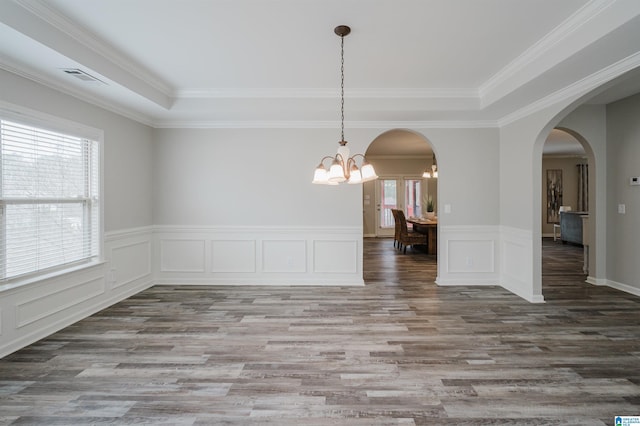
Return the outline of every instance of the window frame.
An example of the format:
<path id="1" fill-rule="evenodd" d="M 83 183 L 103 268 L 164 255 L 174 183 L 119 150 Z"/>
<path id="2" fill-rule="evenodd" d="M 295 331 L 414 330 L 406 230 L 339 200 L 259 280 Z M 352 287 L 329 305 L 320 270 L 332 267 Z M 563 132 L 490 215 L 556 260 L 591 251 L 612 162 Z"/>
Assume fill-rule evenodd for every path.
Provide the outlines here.
<path id="1" fill-rule="evenodd" d="M 39 281 L 44 279 L 87 268 L 104 262 L 104 139 L 104 132 L 98 129 L 48 114 L 38 111 L 0 101 L 0 119 L 38 128 L 47 131 L 55 132 L 95 142 L 98 156 L 96 176 L 98 197 L 83 197 L 78 199 L 52 198 L 38 198 L 36 204 L 45 204 L 50 201 L 57 204 L 76 203 L 82 203 L 83 214 L 87 216 L 88 209 L 86 204 L 97 202 L 96 213 L 98 223 L 96 233 L 97 254 L 89 257 L 14 276 L 1 278 L 5 276 L 6 259 L 0 257 L 0 291 L 6 288 L 11 288 L 15 286 Z M 24 204 L 25 199 L 3 198 L 0 187 L 0 230 L 6 229 L 6 204 Z M 86 171 L 86 162 L 91 161 L 83 150 Z M 85 180 L 85 185 L 89 185 L 90 181 L 86 175 Z M 91 215 L 84 219 L 91 222 Z M 0 186 L 2 183 L 2 173 L 0 173 Z M 0 256 L 6 256 L 3 250 Z"/>

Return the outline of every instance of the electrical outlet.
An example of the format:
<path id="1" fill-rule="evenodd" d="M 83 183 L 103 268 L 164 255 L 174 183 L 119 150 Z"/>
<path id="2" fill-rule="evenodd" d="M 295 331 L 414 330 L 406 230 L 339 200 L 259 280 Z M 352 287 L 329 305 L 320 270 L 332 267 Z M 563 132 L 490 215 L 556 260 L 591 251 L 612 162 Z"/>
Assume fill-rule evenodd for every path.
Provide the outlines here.
<path id="1" fill-rule="evenodd" d="M 626 205 L 624 204 L 618 204 L 618 213 L 621 214 L 625 214 L 626 212 Z"/>

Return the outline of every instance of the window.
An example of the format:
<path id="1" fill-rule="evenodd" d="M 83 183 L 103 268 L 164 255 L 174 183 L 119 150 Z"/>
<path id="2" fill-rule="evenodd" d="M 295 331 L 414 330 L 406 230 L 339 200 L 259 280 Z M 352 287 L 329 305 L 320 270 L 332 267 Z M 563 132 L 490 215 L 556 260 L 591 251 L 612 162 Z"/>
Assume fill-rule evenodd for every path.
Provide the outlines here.
<path id="1" fill-rule="evenodd" d="M 0 119 L 0 281 L 97 258 L 99 254 L 100 224 L 99 191 L 99 142 L 64 134 L 10 121 Z"/>

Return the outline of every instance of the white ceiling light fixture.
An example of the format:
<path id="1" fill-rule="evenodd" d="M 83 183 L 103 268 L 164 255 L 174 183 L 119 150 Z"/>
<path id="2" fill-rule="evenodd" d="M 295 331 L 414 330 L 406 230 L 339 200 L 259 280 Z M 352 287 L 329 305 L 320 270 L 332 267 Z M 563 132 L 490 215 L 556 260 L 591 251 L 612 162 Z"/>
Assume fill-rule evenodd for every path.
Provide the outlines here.
<path id="1" fill-rule="evenodd" d="M 372 165 L 367 162 L 364 154 L 355 154 L 350 157 L 350 152 L 344 137 L 344 37 L 351 32 L 350 26 L 340 25 L 334 29 L 335 34 L 341 38 L 341 139 L 339 142 L 339 147 L 335 156 L 325 156 L 316 168 L 312 183 L 316 184 L 335 185 L 345 182 L 352 184 L 361 183 L 377 179 L 378 177 Z M 328 171 L 323 163 L 328 159 L 333 159 Z M 355 159 L 359 157 L 363 158 L 359 168 Z"/>

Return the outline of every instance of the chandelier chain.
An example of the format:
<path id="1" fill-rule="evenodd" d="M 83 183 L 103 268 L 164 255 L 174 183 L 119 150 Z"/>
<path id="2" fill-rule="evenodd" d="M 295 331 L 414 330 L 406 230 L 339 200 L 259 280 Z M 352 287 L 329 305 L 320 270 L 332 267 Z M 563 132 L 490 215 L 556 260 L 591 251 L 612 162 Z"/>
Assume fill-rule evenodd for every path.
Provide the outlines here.
<path id="1" fill-rule="evenodd" d="M 344 36 L 341 36 L 341 141 L 344 141 Z"/>

